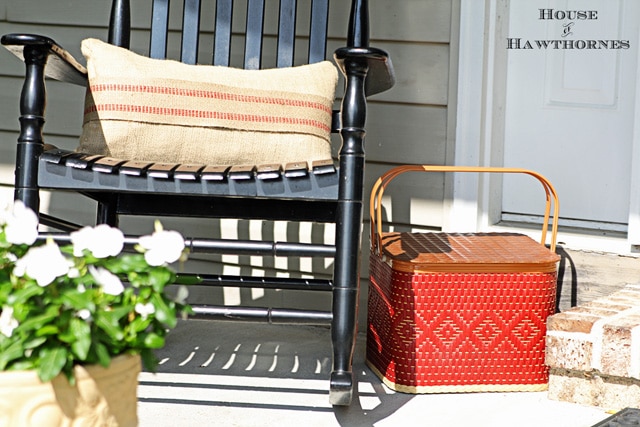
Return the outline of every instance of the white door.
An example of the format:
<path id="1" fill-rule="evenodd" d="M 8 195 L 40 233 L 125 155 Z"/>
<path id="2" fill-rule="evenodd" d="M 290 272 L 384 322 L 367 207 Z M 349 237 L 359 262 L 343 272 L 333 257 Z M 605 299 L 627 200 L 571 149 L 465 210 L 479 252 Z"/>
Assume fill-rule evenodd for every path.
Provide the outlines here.
<path id="1" fill-rule="evenodd" d="M 566 225 L 625 232 L 629 218 L 636 93 L 638 37 L 638 24 L 640 20 L 640 0 L 510 0 L 509 5 L 509 28 L 507 42 L 507 73 L 505 111 L 504 165 L 537 170 L 550 179 L 559 192 L 562 220 Z M 527 221 L 539 215 L 542 208 L 536 187 L 517 177 L 505 177 L 503 190 L 502 219 Z M 560 40 L 555 43 L 537 41 Z"/>

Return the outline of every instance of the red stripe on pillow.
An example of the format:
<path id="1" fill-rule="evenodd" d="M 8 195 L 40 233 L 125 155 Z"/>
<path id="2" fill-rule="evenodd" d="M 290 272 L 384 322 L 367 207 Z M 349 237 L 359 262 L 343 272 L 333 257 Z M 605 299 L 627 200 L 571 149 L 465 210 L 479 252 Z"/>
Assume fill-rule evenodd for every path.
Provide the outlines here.
<path id="1" fill-rule="evenodd" d="M 200 98 L 218 99 L 241 102 L 273 104 L 280 105 L 301 107 L 305 108 L 318 109 L 328 113 L 332 113 L 332 109 L 321 103 L 309 101 L 297 100 L 279 97 L 272 97 L 243 95 L 220 91 L 201 90 L 147 85 L 141 85 L 119 84 L 114 83 L 112 84 L 102 84 L 92 85 L 90 88 L 92 92 L 109 91 L 132 92 L 180 96 Z"/>
<path id="2" fill-rule="evenodd" d="M 273 123 L 314 127 L 327 132 L 331 131 L 330 127 L 319 121 L 315 120 L 286 117 L 253 115 L 224 112 L 200 110 L 179 109 L 175 108 L 147 106 L 124 104 L 100 104 L 98 105 L 92 105 L 86 108 L 84 114 L 88 114 L 96 112 L 106 111 L 126 112 L 159 115 L 164 115 L 195 118 L 205 118 L 231 121 L 269 123 Z"/>

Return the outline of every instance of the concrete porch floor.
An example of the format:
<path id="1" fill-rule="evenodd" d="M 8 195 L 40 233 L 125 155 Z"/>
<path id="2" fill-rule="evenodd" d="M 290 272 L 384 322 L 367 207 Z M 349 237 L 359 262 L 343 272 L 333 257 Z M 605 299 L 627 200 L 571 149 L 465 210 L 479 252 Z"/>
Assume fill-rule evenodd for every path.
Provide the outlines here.
<path id="1" fill-rule="evenodd" d="M 288 325 L 284 326 L 251 323 L 190 320 L 182 322 L 170 333 L 166 347 L 157 353 L 161 361 L 157 374 L 143 372 L 140 377 L 138 413 L 141 427 L 186 426 L 347 426 L 400 426 L 406 423 L 416 426 L 448 426 L 589 427 L 610 416 L 605 409 L 548 400 L 545 392 L 521 393 L 483 393 L 414 395 L 392 392 L 364 365 L 365 335 L 359 334 L 354 365 L 359 385 L 352 404 L 349 408 L 333 408 L 328 401 L 328 381 L 331 360 L 329 332 L 327 328 Z"/>

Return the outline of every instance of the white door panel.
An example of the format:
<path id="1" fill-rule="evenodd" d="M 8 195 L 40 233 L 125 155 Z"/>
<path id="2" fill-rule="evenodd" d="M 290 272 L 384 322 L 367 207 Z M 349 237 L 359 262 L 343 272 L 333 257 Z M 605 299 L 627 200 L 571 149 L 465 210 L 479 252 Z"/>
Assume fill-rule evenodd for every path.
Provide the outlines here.
<path id="1" fill-rule="evenodd" d="M 506 88 L 504 154 L 504 165 L 524 167 L 542 172 L 555 185 L 561 199 L 561 217 L 588 223 L 624 224 L 628 221 L 633 142 L 636 87 L 638 24 L 640 20 L 640 0 L 514 0 L 509 2 L 509 37 L 530 41 L 533 49 L 509 49 Z M 542 209 L 535 185 L 516 177 L 505 177 L 502 208 L 505 213 L 527 216 L 540 214 Z M 630 49 L 540 49 L 534 40 L 568 40 L 583 45 L 593 39 L 598 47 L 601 40 L 630 40 Z M 597 10 L 597 20 L 539 20 L 540 8 L 551 8 L 555 10 Z M 563 38 L 564 31 L 572 32 Z M 564 26 L 572 22 L 568 29 Z"/>

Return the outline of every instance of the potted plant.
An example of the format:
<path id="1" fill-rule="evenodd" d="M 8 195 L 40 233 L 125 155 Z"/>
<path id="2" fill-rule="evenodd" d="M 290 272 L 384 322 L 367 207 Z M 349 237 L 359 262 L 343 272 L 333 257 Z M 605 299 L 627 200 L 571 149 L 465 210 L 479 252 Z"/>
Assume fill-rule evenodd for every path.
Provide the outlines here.
<path id="1" fill-rule="evenodd" d="M 13 206 L 0 210 L 0 425 L 137 425 L 136 400 L 137 377 L 143 363 L 146 369 L 153 371 L 158 363 L 152 351 L 163 346 L 167 331 L 176 325 L 178 317 L 187 315 L 190 309 L 185 303 L 186 291 L 182 286 L 170 296 L 164 288 L 175 282 L 176 274 L 168 265 L 184 257 L 185 250 L 184 238 L 176 231 L 165 231 L 157 221 L 154 233 L 139 239 L 134 252 L 124 252 L 125 237 L 119 229 L 103 225 L 85 228 L 70 234 L 70 244 L 61 247 L 53 241 L 37 242 L 38 217 L 19 200 Z"/>

